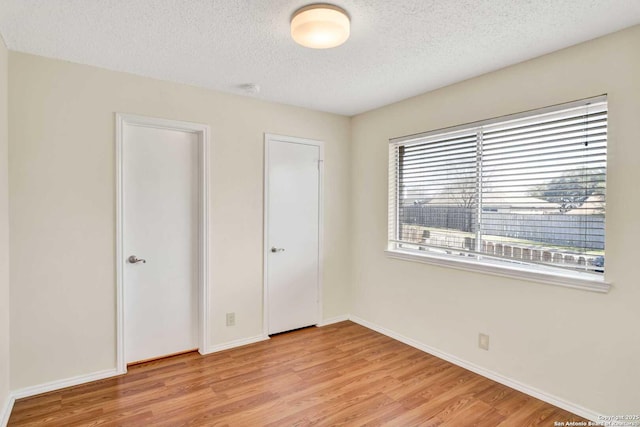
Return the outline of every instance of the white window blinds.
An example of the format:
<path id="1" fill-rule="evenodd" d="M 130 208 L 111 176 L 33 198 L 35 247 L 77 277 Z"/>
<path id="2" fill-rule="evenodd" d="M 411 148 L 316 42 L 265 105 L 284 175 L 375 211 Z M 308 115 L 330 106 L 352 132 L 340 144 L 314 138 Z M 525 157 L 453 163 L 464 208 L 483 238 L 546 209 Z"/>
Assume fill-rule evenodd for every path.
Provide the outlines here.
<path id="1" fill-rule="evenodd" d="M 391 140 L 389 160 L 389 251 L 409 251 L 415 254 L 446 256 L 500 264 L 517 264 L 551 271 L 574 270 L 599 276 L 604 272 L 606 155 L 607 151 L 607 105 L 605 96 L 588 100 L 435 132 Z"/>

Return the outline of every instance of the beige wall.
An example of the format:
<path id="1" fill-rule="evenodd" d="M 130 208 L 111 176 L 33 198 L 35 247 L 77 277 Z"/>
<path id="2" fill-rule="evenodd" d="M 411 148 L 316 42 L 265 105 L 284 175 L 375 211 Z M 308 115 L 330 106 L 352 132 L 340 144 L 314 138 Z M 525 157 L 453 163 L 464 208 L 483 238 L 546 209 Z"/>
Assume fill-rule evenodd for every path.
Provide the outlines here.
<path id="1" fill-rule="evenodd" d="M 326 140 L 325 271 L 324 318 L 331 318 L 348 312 L 445 352 L 594 411 L 612 414 L 639 412 L 637 386 L 640 382 L 640 283 L 631 267 L 640 254 L 636 241 L 640 236 L 638 184 L 640 180 L 640 100 L 640 26 L 395 104 L 351 119 L 13 52 L 9 54 L 9 128 L 11 259 L 11 386 L 13 390 L 115 367 L 115 264 L 114 111 L 205 123 L 212 127 L 211 295 L 211 344 L 220 344 L 262 333 L 262 132 L 267 132 Z M 607 226 L 607 277 L 615 286 L 605 295 L 385 258 L 387 210 L 387 143 L 390 138 L 602 94 L 609 93 L 610 125 Z M 0 328 L 7 328 L 7 310 L 7 247 L 0 246 Z M 6 170 L 7 90 L 0 90 L 0 172 Z M 7 235 L 6 177 L 0 176 L 0 234 Z M 0 402 L 6 390 L 6 334 L 0 334 Z M 7 52 L 0 45 L 0 89 L 6 88 Z M 491 350 L 487 353 L 476 348 L 478 331 L 491 334 Z M 224 327 L 224 312 L 236 311 L 237 327 Z"/>
<path id="2" fill-rule="evenodd" d="M 593 411 L 611 414 L 640 413 L 640 280 L 635 266 L 639 257 L 640 222 L 638 218 L 640 207 L 640 25 L 636 27 L 354 117 L 352 123 L 352 230 L 354 294 L 353 314 L 425 344 Z M 385 257 L 387 213 L 387 175 L 388 139 L 598 95 L 608 92 L 610 119 L 606 223 L 607 279 L 614 283 L 609 294 L 600 294 L 391 259 Z M 488 352 L 477 349 L 478 332 L 490 333 L 492 348 Z"/>
<path id="3" fill-rule="evenodd" d="M 325 140 L 326 148 L 325 240 L 327 249 L 324 266 L 324 318 L 348 314 L 350 265 L 348 241 L 349 202 L 350 118 L 343 117 L 114 72 L 13 52 L 9 56 L 10 99 L 9 106 L 10 133 L 11 293 L 11 388 L 16 389 L 115 367 L 115 263 L 114 112 L 122 112 L 209 124 L 212 131 L 211 170 L 211 305 L 210 344 L 214 345 L 262 334 L 263 132 Z M 225 312 L 236 312 L 236 327 L 225 327 Z"/>
<path id="4" fill-rule="evenodd" d="M 9 390 L 9 232 L 8 179 L 7 164 L 8 152 L 8 114 L 7 110 L 8 100 L 7 84 L 8 80 L 8 52 L 0 35 L 0 424 L 2 421 L 3 411 L 8 398 Z"/>

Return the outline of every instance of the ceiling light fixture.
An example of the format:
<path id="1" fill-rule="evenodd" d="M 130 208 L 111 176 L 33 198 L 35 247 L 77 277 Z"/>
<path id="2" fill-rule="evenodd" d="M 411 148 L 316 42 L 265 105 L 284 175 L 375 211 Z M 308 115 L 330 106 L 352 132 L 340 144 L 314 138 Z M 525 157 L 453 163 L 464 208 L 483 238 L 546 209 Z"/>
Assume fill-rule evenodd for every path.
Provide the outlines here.
<path id="1" fill-rule="evenodd" d="M 324 49 L 336 47 L 342 44 L 349 38 L 350 32 L 350 20 L 346 11 L 336 6 L 327 4 L 313 4 L 298 9 L 293 15 L 291 21 L 291 37 L 299 44 L 309 48 L 320 49 Z"/>

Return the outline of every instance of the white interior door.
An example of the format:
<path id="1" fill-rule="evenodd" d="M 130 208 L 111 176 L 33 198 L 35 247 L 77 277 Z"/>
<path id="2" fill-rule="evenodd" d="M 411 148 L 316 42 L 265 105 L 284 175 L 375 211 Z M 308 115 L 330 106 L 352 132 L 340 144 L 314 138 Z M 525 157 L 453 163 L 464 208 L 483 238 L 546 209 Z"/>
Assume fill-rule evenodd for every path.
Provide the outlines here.
<path id="1" fill-rule="evenodd" d="M 321 175 L 321 147 L 318 142 L 273 136 L 269 135 L 266 139 L 266 266 L 266 298 L 268 333 L 272 334 L 316 324 L 319 319 L 320 229 Z"/>
<path id="2" fill-rule="evenodd" d="M 123 130 L 122 155 L 123 217 L 122 221 L 123 244 L 124 348 L 124 356 L 127 363 L 160 357 L 197 348 L 198 288 L 198 134 L 193 132 L 130 124 L 125 124 Z M 136 257 L 142 261 L 137 262 L 131 257 Z"/>

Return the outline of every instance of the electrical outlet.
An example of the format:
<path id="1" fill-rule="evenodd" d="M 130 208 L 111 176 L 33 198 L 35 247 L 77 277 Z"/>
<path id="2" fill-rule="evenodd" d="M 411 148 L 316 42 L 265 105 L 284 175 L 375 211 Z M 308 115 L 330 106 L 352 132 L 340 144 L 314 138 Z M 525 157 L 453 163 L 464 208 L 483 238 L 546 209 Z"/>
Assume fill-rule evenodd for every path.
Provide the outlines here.
<path id="1" fill-rule="evenodd" d="M 235 326 L 235 313 L 227 313 L 226 316 L 226 326 Z"/>
<path id="2" fill-rule="evenodd" d="M 489 351 L 489 335 L 481 333 L 479 335 L 478 343 L 478 347 L 481 349 Z"/>

